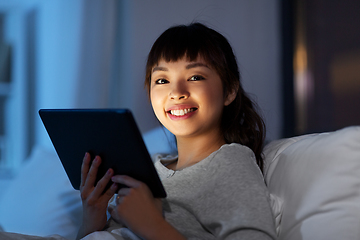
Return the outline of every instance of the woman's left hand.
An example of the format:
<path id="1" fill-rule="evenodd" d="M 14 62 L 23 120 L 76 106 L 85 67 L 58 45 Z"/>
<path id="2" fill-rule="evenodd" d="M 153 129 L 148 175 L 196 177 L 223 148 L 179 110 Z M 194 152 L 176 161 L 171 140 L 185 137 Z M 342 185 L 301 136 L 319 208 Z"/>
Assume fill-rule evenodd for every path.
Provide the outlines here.
<path id="1" fill-rule="evenodd" d="M 123 223 L 136 234 L 143 237 L 147 236 L 159 226 L 164 220 L 162 213 L 162 206 L 161 199 L 154 198 L 148 186 L 144 183 L 128 176 L 118 175 L 112 177 L 112 182 L 128 186 L 120 189 L 116 201 L 116 207 L 109 207 L 109 211 L 112 217 L 115 221 Z"/>

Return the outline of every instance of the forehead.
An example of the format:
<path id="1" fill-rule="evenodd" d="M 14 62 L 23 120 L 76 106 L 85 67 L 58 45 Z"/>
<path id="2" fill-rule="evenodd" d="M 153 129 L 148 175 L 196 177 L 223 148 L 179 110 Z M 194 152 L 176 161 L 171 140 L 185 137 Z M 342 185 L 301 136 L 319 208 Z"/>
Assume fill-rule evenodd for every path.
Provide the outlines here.
<path id="1" fill-rule="evenodd" d="M 206 67 L 210 69 L 212 69 L 212 68 L 208 62 L 203 58 L 200 56 L 199 56 L 195 59 L 191 59 L 185 56 L 176 60 L 167 60 L 164 58 L 160 58 L 158 62 L 152 67 L 152 72 L 162 66 L 164 65 L 180 64 L 189 65 L 191 66 L 186 68 L 202 67 Z"/>
<path id="2" fill-rule="evenodd" d="M 212 72 L 214 71 L 206 62 L 201 59 L 199 59 L 195 61 L 187 61 L 189 60 L 183 58 L 177 61 L 173 61 L 169 62 L 164 60 L 161 60 L 157 65 L 153 67 L 151 71 L 151 75 L 156 73 L 157 72 L 162 73 L 160 72 L 176 71 L 180 70 L 181 71 L 185 70 L 198 69 L 202 69 L 207 72 L 209 71 Z"/>

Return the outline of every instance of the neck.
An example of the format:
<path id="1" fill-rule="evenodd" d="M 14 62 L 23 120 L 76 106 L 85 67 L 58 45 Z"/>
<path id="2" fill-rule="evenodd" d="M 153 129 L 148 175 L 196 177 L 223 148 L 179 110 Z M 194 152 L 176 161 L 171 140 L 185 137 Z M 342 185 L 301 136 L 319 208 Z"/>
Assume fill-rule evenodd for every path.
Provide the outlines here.
<path id="1" fill-rule="evenodd" d="M 207 135 L 200 136 L 191 138 L 192 137 L 177 137 L 178 159 L 177 163 L 173 167 L 173 169 L 179 170 L 190 166 L 195 164 L 199 162 L 221 147 L 222 145 L 226 143 L 222 135 L 223 134 L 216 134 L 214 137 L 213 133 L 211 136 Z"/>

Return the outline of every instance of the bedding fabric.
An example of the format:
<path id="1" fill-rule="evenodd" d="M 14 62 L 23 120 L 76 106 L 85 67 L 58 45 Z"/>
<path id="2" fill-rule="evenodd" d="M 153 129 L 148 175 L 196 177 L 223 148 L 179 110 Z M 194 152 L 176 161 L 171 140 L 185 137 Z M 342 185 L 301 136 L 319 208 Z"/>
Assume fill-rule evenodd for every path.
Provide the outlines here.
<path id="1" fill-rule="evenodd" d="M 59 235 L 53 235 L 45 237 L 29 235 L 25 235 L 17 233 L 0 232 L 0 239 L 3 240 L 69 240 Z"/>
<path id="2" fill-rule="evenodd" d="M 73 189 L 61 164 L 56 154 L 55 150 L 37 146 L 34 149 L 30 157 L 24 163 L 24 165 L 18 173 L 15 179 L 11 181 L 0 201 L 0 225 L 4 231 L 39 236 L 47 236 L 57 234 L 69 239 L 75 239 L 81 222 L 82 212 L 82 206 L 79 192 Z"/>
<path id="3" fill-rule="evenodd" d="M 347 240 L 360 239 L 360 126 L 352 126 L 333 132 L 307 135 L 275 141 L 266 146 L 264 151 L 266 163 L 265 177 L 270 193 L 280 198 L 283 202 L 281 209 L 281 222 L 279 226 L 279 240 L 339 240 Z"/>

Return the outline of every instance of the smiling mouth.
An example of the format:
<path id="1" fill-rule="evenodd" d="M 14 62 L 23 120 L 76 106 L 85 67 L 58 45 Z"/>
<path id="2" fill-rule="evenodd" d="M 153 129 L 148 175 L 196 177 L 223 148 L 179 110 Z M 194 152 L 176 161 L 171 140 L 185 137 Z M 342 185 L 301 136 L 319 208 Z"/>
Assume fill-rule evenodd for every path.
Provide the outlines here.
<path id="1" fill-rule="evenodd" d="M 171 110 L 167 112 L 174 116 L 183 116 L 187 114 L 196 110 L 198 109 L 196 108 L 185 108 L 187 109 Z"/>

